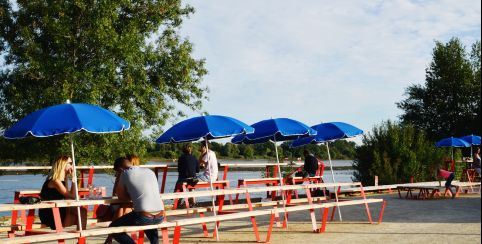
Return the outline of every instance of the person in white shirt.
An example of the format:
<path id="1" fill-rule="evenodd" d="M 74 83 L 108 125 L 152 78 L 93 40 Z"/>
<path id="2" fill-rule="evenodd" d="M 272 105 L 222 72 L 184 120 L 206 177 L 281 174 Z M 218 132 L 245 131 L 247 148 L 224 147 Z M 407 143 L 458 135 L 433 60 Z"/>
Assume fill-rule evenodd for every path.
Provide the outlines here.
<path id="1" fill-rule="evenodd" d="M 206 142 L 202 142 L 200 147 L 201 155 L 199 161 L 201 167 L 204 167 L 204 172 L 198 176 L 198 180 L 209 182 L 207 181 L 213 180 L 211 181 L 216 181 L 218 177 L 218 164 L 216 155 L 214 151 L 208 149 L 206 145 Z"/>

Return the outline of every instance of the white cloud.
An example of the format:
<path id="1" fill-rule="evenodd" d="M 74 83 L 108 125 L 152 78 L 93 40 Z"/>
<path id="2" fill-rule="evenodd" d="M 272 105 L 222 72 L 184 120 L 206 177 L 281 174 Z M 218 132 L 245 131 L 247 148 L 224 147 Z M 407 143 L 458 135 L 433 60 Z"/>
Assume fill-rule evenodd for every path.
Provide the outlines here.
<path id="1" fill-rule="evenodd" d="M 447 41 L 454 36 L 459 37 L 467 46 L 481 38 L 481 3 L 477 1 L 372 1 L 268 1 L 250 0 L 238 1 L 213 0 L 209 1 L 185 1 L 196 8 L 196 13 L 184 22 L 181 33 L 194 43 L 196 57 L 206 57 L 209 73 L 203 83 L 211 88 L 210 100 L 205 103 L 205 109 L 213 114 L 230 115 L 250 124 L 271 117 L 292 117 L 310 125 L 325 121 L 346 121 L 366 130 L 370 130 L 373 125 L 387 119 L 396 119 L 401 112 L 396 107 L 395 103 L 403 98 L 404 89 L 411 84 L 424 82 L 426 68 L 431 59 L 434 40 Z"/>

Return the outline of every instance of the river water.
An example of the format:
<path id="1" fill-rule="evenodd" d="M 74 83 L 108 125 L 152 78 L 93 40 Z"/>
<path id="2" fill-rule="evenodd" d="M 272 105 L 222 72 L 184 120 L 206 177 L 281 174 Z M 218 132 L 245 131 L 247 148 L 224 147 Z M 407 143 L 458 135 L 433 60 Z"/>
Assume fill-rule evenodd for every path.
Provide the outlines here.
<path id="1" fill-rule="evenodd" d="M 18 175 L 0 175 L 0 203 L 9 203 L 13 202 L 14 192 L 15 190 L 36 189 L 40 189 L 45 179 L 45 175 L 41 174 L 22 174 Z M 238 170 L 230 167 L 227 178 L 233 188 L 237 186 L 238 179 L 260 178 L 263 177 L 264 172 L 263 168 L 256 170 Z M 107 194 L 110 195 L 114 181 L 113 175 L 102 173 L 95 173 L 93 181 L 94 186 L 105 186 L 107 190 Z M 352 182 L 353 170 L 351 169 L 344 169 L 342 170 L 334 170 L 334 174 L 336 182 Z M 168 171 L 165 188 L 165 192 L 172 192 L 178 176 L 177 172 Z M 333 160 L 333 167 L 348 167 L 352 166 L 352 160 Z M 324 182 L 333 182 L 327 161 L 325 161 Z M 265 160 L 245 161 L 241 162 L 237 161 L 223 160 L 222 162 L 231 163 L 229 162 L 244 163 L 265 163 Z M 251 197 L 265 197 L 265 193 L 259 193 Z M 8 212 L 0 212 L 0 216 L 10 215 Z M 223 176 L 223 171 L 219 170 L 219 176 L 220 180 Z M 159 177 L 159 181 L 161 181 L 161 177 Z"/>

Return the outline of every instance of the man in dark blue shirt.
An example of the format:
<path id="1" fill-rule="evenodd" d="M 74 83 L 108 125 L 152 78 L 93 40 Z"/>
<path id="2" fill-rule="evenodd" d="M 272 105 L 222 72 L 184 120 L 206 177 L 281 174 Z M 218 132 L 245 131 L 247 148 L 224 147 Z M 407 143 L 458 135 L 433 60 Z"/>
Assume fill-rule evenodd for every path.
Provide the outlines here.
<path id="1" fill-rule="evenodd" d="M 305 156 L 304 164 L 304 168 L 303 166 L 304 172 L 306 172 L 310 177 L 314 177 L 316 174 L 317 169 L 318 171 L 318 161 L 316 157 L 307 150 L 304 150 L 304 158 Z"/>
<path id="2" fill-rule="evenodd" d="M 199 163 L 197 159 L 192 155 L 192 148 L 191 144 L 185 144 L 183 148 L 183 153 L 178 160 L 178 172 L 179 174 L 178 179 L 176 184 L 182 184 L 183 182 L 187 182 L 188 179 L 191 179 L 196 177 L 196 173 L 199 173 Z"/>

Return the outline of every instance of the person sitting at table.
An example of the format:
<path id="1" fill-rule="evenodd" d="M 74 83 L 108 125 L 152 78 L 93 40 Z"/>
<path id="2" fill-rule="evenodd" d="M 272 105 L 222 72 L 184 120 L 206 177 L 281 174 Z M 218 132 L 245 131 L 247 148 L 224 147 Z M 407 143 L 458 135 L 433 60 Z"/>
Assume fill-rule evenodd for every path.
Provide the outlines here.
<path id="1" fill-rule="evenodd" d="M 211 181 L 216 181 L 218 177 L 218 164 L 216 155 L 214 151 L 210 150 L 208 150 L 208 145 L 205 145 L 209 142 L 205 141 L 207 142 L 201 142 L 200 149 L 201 154 L 199 160 L 200 167 L 202 167 L 205 169 L 203 173 L 197 177 L 199 178 L 197 179 L 207 182 Z"/>
<path id="2" fill-rule="evenodd" d="M 304 152 L 304 163 L 302 172 L 296 172 L 298 173 L 294 175 L 296 176 L 300 176 L 304 178 L 317 176 L 316 175 L 316 171 L 318 170 L 318 159 L 312 154 L 311 154 L 309 150 L 305 149 Z"/>
<path id="3" fill-rule="evenodd" d="M 133 154 L 131 154 L 127 156 L 127 158 L 131 163 L 134 166 L 139 166 L 140 164 L 140 159 L 137 155 Z"/>
<path id="4" fill-rule="evenodd" d="M 195 183 L 197 179 L 196 174 L 200 171 L 199 167 L 199 163 L 197 159 L 192 155 L 192 146 L 189 142 L 183 146 L 183 155 L 180 156 L 178 160 L 178 173 L 179 173 L 176 185 L 181 184 L 185 182 L 192 185 L 193 183 L 195 186 Z"/>
<path id="5" fill-rule="evenodd" d="M 178 189 L 182 189 L 182 184 L 185 183 L 192 186 L 196 185 L 199 180 L 197 178 L 197 173 L 199 173 L 199 163 L 197 159 L 192 155 L 192 146 L 189 142 L 183 146 L 183 155 L 180 156 L 178 160 L 178 177 L 174 192 Z M 189 198 L 189 204 L 192 208 L 196 204 L 194 199 Z"/>
<path id="6" fill-rule="evenodd" d="M 481 175 L 481 162 L 480 151 L 480 147 L 477 147 L 473 156 L 473 166 L 476 172 L 480 175 Z"/>
<path id="7" fill-rule="evenodd" d="M 116 196 L 116 190 L 117 186 L 119 183 L 120 176 L 124 170 L 128 169 L 129 167 L 133 166 L 131 162 L 128 158 L 124 157 L 120 157 L 116 159 L 114 163 L 115 179 L 112 196 Z M 132 208 L 128 206 L 112 205 L 113 207 L 113 215 L 112 220 L 118 219 L 120 217 L 132 211 Z"/>
<path id="8" fill-rule="evenodd" d="M 118 184 L 116 188 L 116 194 L 120 200 L 128 201 L 132 201 L 133 207 L 133 211 L 113 221 L 110 225 L 110 227 L 126 226 L 133 226 L 152 225 L 161 223 L 164 218 L 164 207 L 160 196 L 160 192 L 157 179 L 153 171 L 149 169 L 133 166 L 123 171 L 120 176 Z M 131 237 L 125 233 L 120 233 L 112 234 L 112 236 L 118 243 L 130 243 L 135 244 Z M 144 231 L 146 235 L 152 244 L 158 244 L 158 229 L 150 229 Z"/>
<path id="9" fill-rule="evenodd" d="M 41 201 L 55 200 L 72 199 L 76 199 L 76 184 L 72 183 L 69 191 L 66 176 L 71 175 L 73 171 L 72 164 L 72 159 L 68 156 L 60 156 L 54 162 L 45 182 L 43 183 L 40 195 Z M 71 207 L 69 208 L 59 208 L 60 215 L 63 227 L 66 227 L 74 225 L 78 223 L 77 207 Z M 41 223 L 52 229 L 56 229 L 53 213 L 52 209 L 47 208 L 43 209 L 39 209 L 39 216 Z M 87 213 L 86 208 L 80 208 L 82 227 L 85 230 Z"/>

